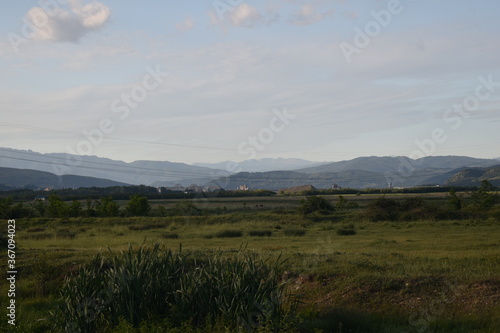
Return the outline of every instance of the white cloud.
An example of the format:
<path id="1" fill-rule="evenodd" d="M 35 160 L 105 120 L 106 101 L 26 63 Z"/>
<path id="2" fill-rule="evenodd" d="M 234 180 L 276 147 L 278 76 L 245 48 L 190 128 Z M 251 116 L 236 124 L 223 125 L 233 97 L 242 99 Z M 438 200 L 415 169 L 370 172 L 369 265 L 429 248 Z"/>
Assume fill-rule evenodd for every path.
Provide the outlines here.
<path id="1" fill-rule="evenodd" d="M 38 7 L 33 7 L 27 12 L 26 19 L 31 26 L 33 30 L 32 38 L 37 40 L 59 42 L 77 42 L 86 34 L 97 30 L 106 24 L 110 17 L 111 13 L 109 8 L 100 2 L 93 2 L 86 4 L 82 4 L 80 0 L 69 0 L 70 10 L 59 8 L 48 10 Z"/>
<path id="2" fill-rule="evenodd" d="M 258 22 L 263 20 L 263 17 L 256 8 L 245 3 L 243 3 L 235 7 L 227 8 L 224 12 L 218 13 L 213 10 L 207 12 L 210 18 L 210 21 L 213 26 L 218 26 L 224 30 L 228 30 L 226 24 L 236 27 L 245 27 L 250 28 L 254 26 Z"/>
<path id="3" fill-rule="evenodd" d="M 261 16 L 255 7 L 253 7 L 245 3 L 243 3 L 230 12 L 228 16 L 229 19 L 233 25 L 239 27 L 243 26 L 250 27 L 254 25 L 261 17 Z"/>
<path id="4" fill-rule="evenodd" d="M 184 21 L 180 23 L 176 24 L 176 26 L 177 30 L 184 31 L 188 31 L 193 29 L 195 24 L 193 19 L 189 17 Z"/>
<path id="5" fill-rule="evenodd" d="M 334 15 L 335 11 L 333 10 L 329 10 L 323 13 L 316 11 L 315 7 L 311 5 L 302 5 L 300 10 L 295 14 L 293 16 L 290 20 L 291 23 L 295 25 L 302 26 L 313 24 L 321 21 L 325 19 Z"/>

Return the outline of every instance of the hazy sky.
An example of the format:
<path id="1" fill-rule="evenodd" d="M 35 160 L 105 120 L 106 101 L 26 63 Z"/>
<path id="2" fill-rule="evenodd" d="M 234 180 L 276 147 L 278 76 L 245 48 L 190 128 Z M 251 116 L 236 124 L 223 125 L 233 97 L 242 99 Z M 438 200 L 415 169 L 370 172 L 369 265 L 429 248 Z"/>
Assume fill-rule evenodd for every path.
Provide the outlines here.
<path id="1" fill-rule="evenodd" d="M 3 1 L 0 5 L 0 146 L 42 152 L 73 152 L 129 161 L 144 159 L 184 162 L 210 162 L 270 157 L 293 157 L 321 161 L 335 161 L 370 155 L 402 155 L 414 157 L 429 155 L 463 155 L 491 158 L 500 156 L 500 2 L 496 0 L 417 0 L 385 1 L 319 0 L 307 1 L 295 0 L 145 1 L 115 0 L 105 1 L 67 0 L 33 1 Z"/>

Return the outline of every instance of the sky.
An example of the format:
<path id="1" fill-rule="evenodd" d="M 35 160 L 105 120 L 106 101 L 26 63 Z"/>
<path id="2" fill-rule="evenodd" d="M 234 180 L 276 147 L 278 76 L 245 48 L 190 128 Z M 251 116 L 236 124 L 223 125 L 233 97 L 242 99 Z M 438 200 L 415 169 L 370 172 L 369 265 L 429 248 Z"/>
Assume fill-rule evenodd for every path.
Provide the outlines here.
<path id="1" fill-rule="evenodd" d="M 442 155 L 463 155 L 482 158 L 498 158 L 500 143 L 500 2 L 496 0 L 387 0 L 262 0 L 152 1 L 20 0 L 0 3 L 0 146 L 44 153 L 69 153 L 98 156 L 126 161 L 157 160 L 189 163 L 268 158 L 299 158 L 316 161 L 340 161 L 362 156 L 408 156 L 413 158 Z"/>

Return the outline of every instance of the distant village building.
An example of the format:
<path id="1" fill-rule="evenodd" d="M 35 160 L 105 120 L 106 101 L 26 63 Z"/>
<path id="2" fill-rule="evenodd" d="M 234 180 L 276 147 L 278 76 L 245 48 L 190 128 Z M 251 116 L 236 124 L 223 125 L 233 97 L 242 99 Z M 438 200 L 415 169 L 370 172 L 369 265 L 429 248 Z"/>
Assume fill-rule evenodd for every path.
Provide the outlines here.
<path id="1" fill-rule="evenodd" d="M 250 189 L 246 186 L 248 185 L 240 185 L 238 188 L 238 190 L 244 191 L 248 191 Z"/>

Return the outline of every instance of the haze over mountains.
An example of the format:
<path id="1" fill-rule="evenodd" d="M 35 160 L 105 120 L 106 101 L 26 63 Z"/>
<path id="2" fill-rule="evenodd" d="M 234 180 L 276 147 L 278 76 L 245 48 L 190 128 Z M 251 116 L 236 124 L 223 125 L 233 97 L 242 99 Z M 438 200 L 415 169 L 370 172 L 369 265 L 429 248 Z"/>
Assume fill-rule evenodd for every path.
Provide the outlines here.
<path id="1" fill-rule="evenodd" d="M 315 162 L 302 159 L 290 158 L 284 159 L 286 158 L 264 158 L 262 159 L 252 159 L 240 162 L 227 161 L 216 163 L 196 163 L 192 165 L 198 166 L 226 170 L 228 165 L 235 165 L 237 166 L 230 169 L 235 169 L 241 172 L 262 172 L 280 170 L 285 171 L 317 166 L 324 164 L 329 162 Z"/>
<path id="2" fill-rule="evenodd" d="M 194 165 L 164 161 L 137 161 L 130 163 L 92 156 L 79 156 L 59 153 L 47 154 L 4 148 L 0 148 L 0 189 L 44 187 L 72 187 L 111 186 L 128 184 L 137 185 L 163 186 L 167 187 L 177 185 L 188 186 L 192 184 L 218 186 L 228 189 L 235 189 L 242 185 L 252 188 L 273 190 L 309 184 L 319 188 L 331 188 L 335 183 L 338 187 L 361 188 L 409 187 L 423 185 L 446 185 L 475 186 L 483 179 L 491 179 L 495 184 L 498 180 L 499 170 L 491 167 L 500 165 L 500 161 L 496 159 L 482 159 L 460 156 L 434 156 L 413 160 L 407 157 L 361 157 L 345 161 L 325 163 L 314 162 L 300 159 L 274 159 L 250 160 L 238 163 L 226 162 L 211 164 L 198 163 Z M 238 171 L 233 173 L 227 170 Z"/>

